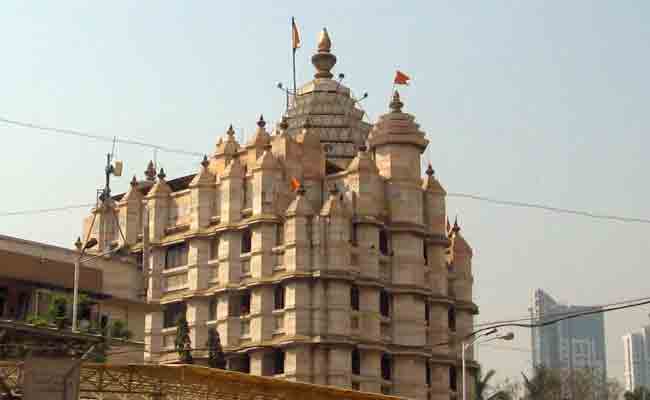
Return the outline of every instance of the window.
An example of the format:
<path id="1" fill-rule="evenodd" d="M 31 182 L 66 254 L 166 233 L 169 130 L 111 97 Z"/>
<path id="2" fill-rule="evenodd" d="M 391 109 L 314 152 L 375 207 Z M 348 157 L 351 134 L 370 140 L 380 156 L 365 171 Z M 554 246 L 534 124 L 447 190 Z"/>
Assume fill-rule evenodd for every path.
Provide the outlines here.
<path id="1" fill-rule="evenodd" d="M 449 386 L 450 390 L 455 391 L 457 391 L 457 374 L 456 367 L 451 366 L 449 372 Z"/>
<path id="2" fill-rule="evenodd" d="M 355 347 L 352 351 L 351 356 L 351 366 L 352 374 L 359 375 L 361 374 L 360 370 L 361 368 L 360 351 L 356 348 Z"/>
<path id="3" fill-rule="evenodd" d="M 210 298 L 208 314 L 208 321 L 212 321 L 217 319 L 217 312 L 218 300 L 216 296 L 214 296 Z"/>
<path id="4" fill-rule="evenodd" d="M 385 317 L 390 317 L 390 311 L 391 295 L 383 289 L 380 292 L 380 314 Z"/>
<path id="5" fill-rule="evenodd" d="M 230 296 L 229 301 L 229 308 L 228 312 L 229 316 L 237 317 L 250 314 L 250 293 L 247 289 L 238 294 L 234 294 Z"/>
<path id="6" fill-rule="evenodd" d="M 431 371 L 429 363 L 426 359 L 425 362 L 425 381 L 427 386 L 431 386 Z"/>
<path id="7" fill-rule="evenodd" d="M 428 260 L 428 256 L 427 245 L 425 240 L 423 240 L 422 243 L 423 256 L 425 265 L 427 265 L 429 264 Z"/>
<path id="8" fill-rule="evenodd" d="M 352 310 L 357 311 L 359 310 L 359 290 L 358 286 L 354 285 L 352 285 L 350 291 L 350 305 Z"/>
<path id="9" fill-rule="evenodd" d="M 280 374 L 284 374 L 285 362 L 285 352 L 281 350 L 277 349 L 273 351 L 273 374 L 276 375 Z"/>
<path id="10" fill-rule="evenodd" d="M 455 309 L 452 305 L 448 310 L 448 326 L 449 330 L 454 331 L 456 331 L 456 311 Z"/>
<path id="11" fill-rule="evenodd" d="M 228 369 L 234 371 L 244 373 L 250 373 L 250 356 L 247 354 L 243 354 L 243 355 L 230 358 L 229 363 Z"/>
<path id="12" fill-rule="evenodd" d="M 379 249 L 381 254 L 384 255 L 389 255 L 390 251 L 389 250 L 389 243 L 387 231 L 385 229 L 381 229 L 379 233 Z"/>
<path id="13" fill-rule="evenodd" d="M 425 299 L 425 324 L 427 327 L 430 326 L 430 305 L 427 299 Z"/>
<path id="14" fill-rule="evenodd" d="M 283 285 L 280 284 L 275 286 L 274 291 L 274 309 L 276 310 L 280 310 L 285 308 L 285 289 Z"/>
<path id="15" fill-rule="evenodd" d="M 384 353 L 381 358 L 381 373 L 382 379 L 387 380 L 391 380 L 392 374 L 392 361 L 389 354 Z"/>
<path id="16" fill-rule="evenodd" d="M 174 244 L 166 247 L 165 260 L 165 269 L 173 268 L 181 266 L 186 265 L 188 261 L 188 244 L 185 242 L 182 243 Z"/>
<path id="17" fill-rule="evenodd" d="M 359 391 L 360 391 L 360 383 L 358 382 L 352 382 L 352 390 Z"/>
<path id="18" fill-rule="evenodd" d="M 186 304 L 183 302 L 177 302 L 173 303 L 170 303 L 163 306 L 163 327 L 167 328 L 176 326 L 177 321 L 180 317 L 184 317 L 186 313 Z"/>
<path id="19" fill-rule="evenodd" d="M 250 310 L 251 296 L 250 292 L 246 291 L 245 291 L 240 298 L 240 309 L 241 315 L 246 315 L 250 314 Z"/>
<path id="20" fill-rule="evenodd" d="M 282 224 L 277 224 L 276 227 L 276 246 L 280 246 L 284 244 L 284 225 Z"/>
<path id="21" fill-rule="evenodd" d="M 210 260 L 218 260 L 219 255 L 220 237 L 216 236 L 211 239 L 210 244 L 210 254 L 209 256 Z"/>
<path id="22" fill-rule="evenodd" d="M 241 244 L 241 253 L 245 254 L 246 253 L 250 253 L 252 248 L 252 237 L 251 230 L 249 229 L 245 229 L 242 231 Z"/>

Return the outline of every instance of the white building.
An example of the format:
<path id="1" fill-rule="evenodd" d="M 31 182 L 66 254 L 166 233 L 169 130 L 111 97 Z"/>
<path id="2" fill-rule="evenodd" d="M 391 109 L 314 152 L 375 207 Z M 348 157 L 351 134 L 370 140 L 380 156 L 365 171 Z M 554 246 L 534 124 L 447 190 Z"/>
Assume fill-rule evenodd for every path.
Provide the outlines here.
<path id="1" fill-rule="evenodd" d="M 641 386 L 650 387 L 650 326 L 647 326 L 636 332 L 626 334 L 622 337 L 624 346 L 624 370 L 625 386 L 626 390 L 632 391 Z"/>

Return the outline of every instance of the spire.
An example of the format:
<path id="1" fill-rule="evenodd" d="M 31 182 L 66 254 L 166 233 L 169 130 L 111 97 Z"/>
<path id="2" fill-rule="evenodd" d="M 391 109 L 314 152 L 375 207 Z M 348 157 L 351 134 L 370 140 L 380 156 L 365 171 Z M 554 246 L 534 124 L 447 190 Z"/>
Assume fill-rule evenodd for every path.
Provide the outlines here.
<path id="1" fill-rule="evenodd" d="M 138 187 L 138 182 L 136 176 L 134 175 L 130 182 L 130 187 L 126 194 L 125 195 L 121 200 L 121 202 L 127 202 L 133 200 L 139 201 L 142 197 L 141 193 Z"/>
<path id="2" fill-rule="evenodd" d="M 156 177 L 156 172 L 154 164 L 152 160 L 150 160 L 144 173 L 148 181 L 154 181 Z"/>
<path id="3" fill-rule="evenodd" d="M 404 104 L 401 100 L 400 97 L 399 93 L 396 89 L 390 103 L 390 108 L 393 113 L 400 113 L 402 112 L 402 108 Z"/>
<path id="4" fill-rule="evenodd" d="M 165 180 L 166 175 L 163 168 L 161 168 L 157 176 L 158 178 L 156 182 L 148 193 L 146 197 L 154 197 L 162 195 L 166 195 L 172 192 L 171 188 L 169 186 Z"/>
<path id="5" fill-rule="evenodd" d="M 189 187 L 204 186 L 213 184 L 215 181 L 215 176 L 208 170 L 209 163 L 208 159 L 205 154 L 204 157 L 200 164 L 199 172 L 195 175 L 191 182 L 190 181 Z"/>
<path id="6" fill-rule="evenodd" d="M 347 217 L 348 214 L 342 201 L 339 196 L 339 190 L 334 182 L 329 189 L 330 194 L 328 199 L 323 206 L 321 210 L 320 214 L 324 216 L 335 217 Z"/>
<path id="7" fill-rule="evenodd" d="M 438 194 L 446 195 L 446 191 L 439 182 L 434 175 L 435 173 L 430 163 L 429 163 L 427 168 L 425 172 L 427 176 L 423 179 L 422 188 L 427 191 Z M 446 230 L 449 231 L 449 228 Z"/>
<path id="8" fill-rule="evenodd" d="M 225 154 L 232 155 L 239 150 L 239 144 L 236 140 L 235 136 L 235 132 L 231 124 L 228 129 L 226 133 L 226 140 L 219 139 L 216 150 L 216 154 Z"/>
<path id="9" fill-rule="evenodd" d="M 130 182 L 130 186 L 133 187 L 137 185 L 137 179 L 135 175 L 134 174 Z"/>
<path id="10" fill-rule="evenodd" d="M 454 233 L 458 233 L 460 231 L 460 227 L 458 223 L 458 218 L 456 215 L 454 222 L 454 224 L 452 230 Z"/>
<path id="11" fill-rule="evenodd" d="M 301 183 L 296 192 L 296 197 L 291 203 L 288 207 L 285 215 L 289 217 L 294 216 L 307 216 L 315 214 L 310 202 L 305 195 L 306 191 L 303 185 Z"/>
<path id="12" fill-rule="evenodd" d="M 434 171 L 431 164 L 429 163 L 426 171 L 426 175 L 429 175 L 427 176 L 432 177 L 434 175 Z"/>
<path id="13" fill-rule="evenodd" d="M 332 43 L 326 28 L 323 29 L 319 37 L 318 48 L 318 52 L 312 56 L 312 63 L 318 72 L 313 76 L 317 79 L 321 78 L 330 79 L 333 77 L 331 70 L 336 63 L 336 56 L 331 53 L 331 49 Z"/>
<path id="14" fill-rule="evenodd" d="M 266 123 L 261 114 L 257 124 L 257 130 L 255 134 L 249 143 L 249 145 L 263 147 L 270 142 L 270 136 L 265 128 Z"/>

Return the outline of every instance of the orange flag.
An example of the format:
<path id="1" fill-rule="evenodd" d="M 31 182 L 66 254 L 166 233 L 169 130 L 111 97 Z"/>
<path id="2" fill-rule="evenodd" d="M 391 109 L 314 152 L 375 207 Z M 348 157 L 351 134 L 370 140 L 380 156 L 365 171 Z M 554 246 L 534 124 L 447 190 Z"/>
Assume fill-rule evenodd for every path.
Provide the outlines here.
<path id="1" fill-rule="evenodd" d="M 290 183 L 291 185 L 292 191 L 296 191 L 300 186 L 300 182 L 294 177 L 293 176 Z"/>
<path id="2" fill-rule="evenodd" d="M 296 49 L 301 47 L 301 42 L 299 33 L 298 28 L 293 17 L 292 18 L 292 48 L 295 53 Z"/>
<path id="3" fill-rule="evenodd" d="M 394 80 L 394 84 L 403 85 L 408 85 L 408 81 L 410 80 L 410 77 L 404 73 L 398 70 L 397 69 L 396 74 Z"/>

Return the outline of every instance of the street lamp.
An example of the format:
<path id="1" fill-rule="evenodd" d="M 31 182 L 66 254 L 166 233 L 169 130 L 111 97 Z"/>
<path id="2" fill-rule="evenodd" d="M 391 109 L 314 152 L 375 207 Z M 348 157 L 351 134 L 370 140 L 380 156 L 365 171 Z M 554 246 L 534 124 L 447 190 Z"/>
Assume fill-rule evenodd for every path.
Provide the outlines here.
<path id="1" fill-rule="evenodd" d="M 81 258 L 83 257 L 85 250 L 89 249 L 95 246 L 99 242 L 94 238 L 90 238 L 84 245 L 79 237 L 75 243 L 75 247 L 79 250 L 79 254 L 75 260 L 74 269 L 73 297 L 73 306 L 72 327 L 72 331 L 77 331 L 77 319 L 78 297 L 79 278 L 80 270 Z"/>
<path id="2" fill-rule="evenodd" d="M 482 338 L 497 333 L 498 329 L 494 328 L 478 335 L 472 340 L 469 342 L 462 341 L 461 346 L 462 368 L 462 400 L 467 400 L 466 395 L 467 388 L 466 387 L 466 350 L 471 346 L 478 342 Z M 514 339 L 514 332 L 508 332 L 508 333 L 489 338 L 480 343 L 484 343 L 496 340 L 504 340 L 509 341 Z"/>

